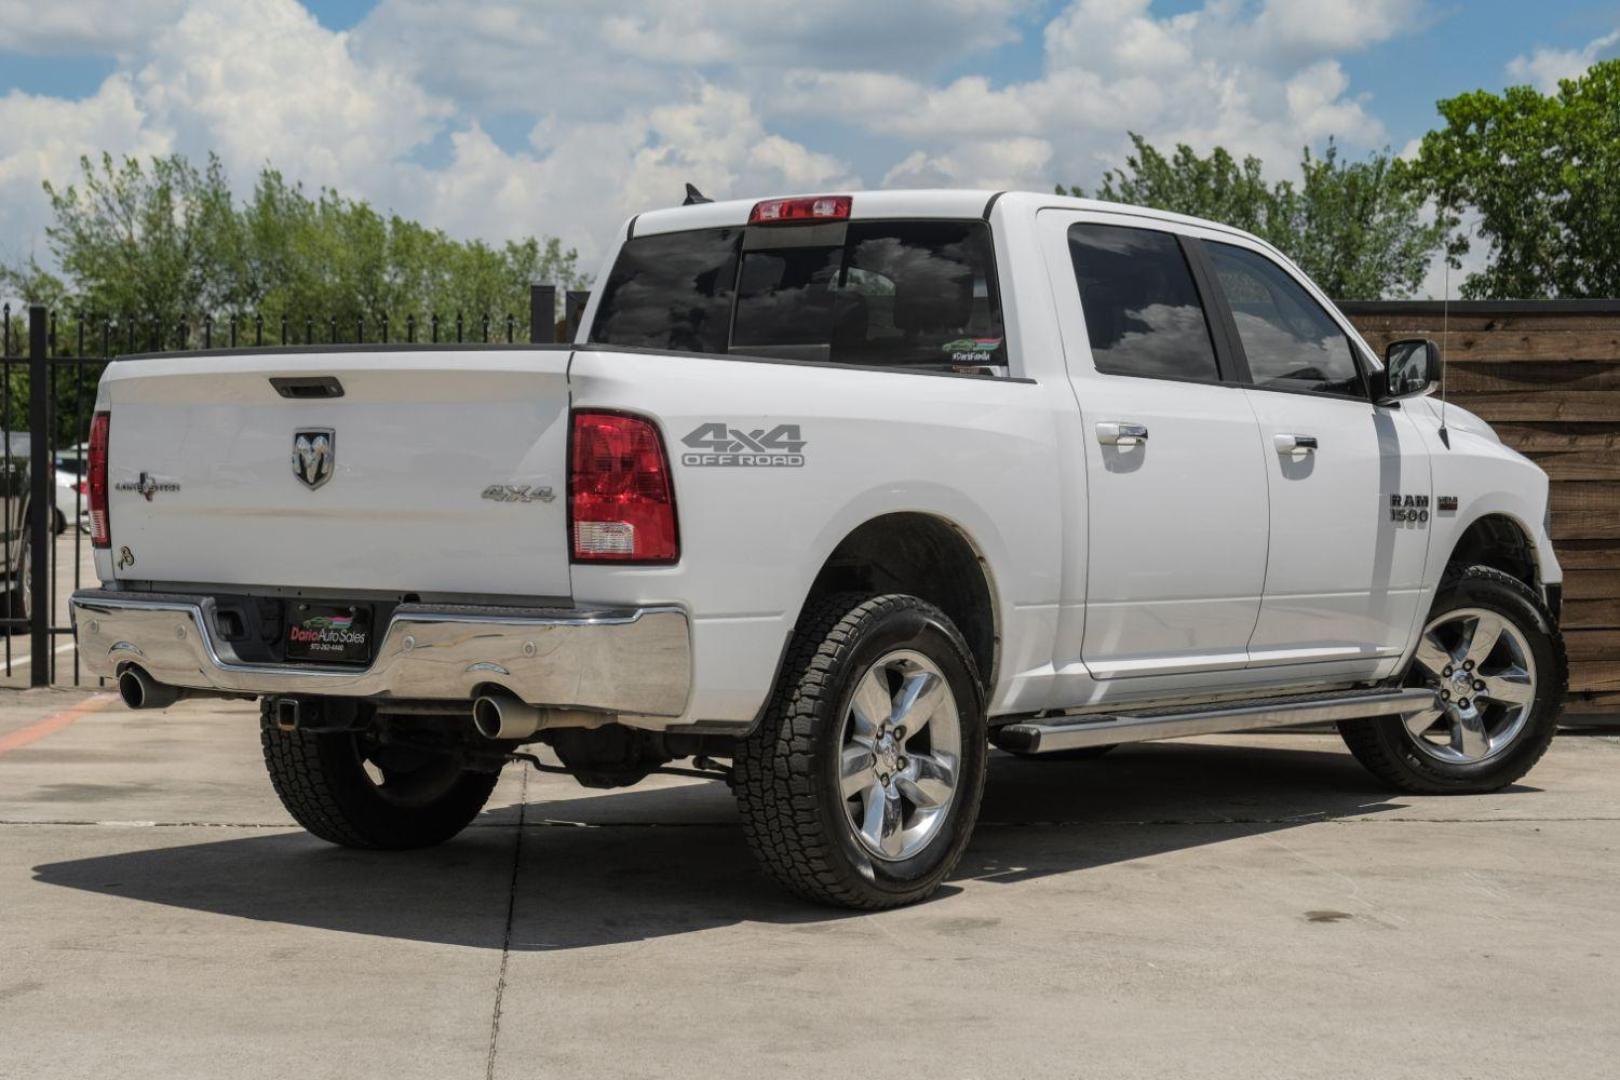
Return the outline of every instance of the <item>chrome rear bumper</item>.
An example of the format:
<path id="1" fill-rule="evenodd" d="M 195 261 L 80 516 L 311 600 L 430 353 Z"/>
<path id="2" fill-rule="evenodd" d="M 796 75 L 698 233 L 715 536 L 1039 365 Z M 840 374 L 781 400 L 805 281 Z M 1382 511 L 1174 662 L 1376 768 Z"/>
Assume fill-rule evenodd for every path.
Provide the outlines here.
<path id="1" fill-rule="evenodd" d="M 76 591 L 70 603 L 85 666 L 95 675 L 114 677 L 125 665 L 138 665 L 158 682 L 197 690 L 246 695 L 299 694 L 422 700 L 471 700 L 477 687 L 501 686 L 532 705 L 595 710 L 633 717 L 674 719 L 683 713 L 691 686 L 690 628 L 684 611 L 673 607 L 600 610 L 548 609 L 402 604 L 394 610 L 380 636 L 373 662 L 364 669 L 243 662 L 213 631 L 212 599 L 204 596 L 95 590 Z"/>

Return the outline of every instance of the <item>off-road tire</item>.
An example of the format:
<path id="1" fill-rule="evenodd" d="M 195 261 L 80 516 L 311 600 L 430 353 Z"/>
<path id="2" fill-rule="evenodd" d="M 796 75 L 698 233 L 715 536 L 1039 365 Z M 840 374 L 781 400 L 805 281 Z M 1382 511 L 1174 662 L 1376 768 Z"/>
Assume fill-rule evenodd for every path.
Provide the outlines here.
<path id="1" fill-rule="evenodd" d="M 1567 690 L 1568 672 L 1564 645 L 1551 613 L 1534 590 L 1516 578 L 1490 567 L 1474 566 L 1447 571 L 1425 624 L 1454 609 L 1473 607 L 1488 609 L 1512 621 L 1527 639 L 1536 664 L 1537 684 L 1530 719 L 1507 751 L 1486 760 L 1465 764 L 1442 763 L 1416 749 L 1399 716 L 1340 721 L 1338 730 L 1354 757 L 1380 780 L 1397 790 L 1417 794 L 1462 794 L 1491 792 L 1506 787 L 1525 776 L 1545 753 L 1556 731 Z"/>
<path id="2" fill-rule="evenodd" d="M 284 807 L 304 829 L 323 840 L 350 848 L 399 850 L 435 846 L 453 838 L 475 818 L 489 798 L 499 777 L 497 773 L 462 771 L 440 797 L 421 805 L 402 805 L 385 798 L 365 770 L 355 748 L 356 733 L 283 731 L 266 715 L 261 718 L 261 745 L 270 780 Z"/>
<path id="3" fill-rule="evenodd" d="M 988 753 L 984 693 L 974 661 L 958 629 L 941 610 L 913 596 L 839 594 L 813 601 L 800 620 L 767 710 L 756 730 L 736 747 L 732 781 L 748 842 L 766 872 L 783 886 L 807 900 L 853 909 L 876 910 L 917 902 L 932 893 L 956 866 L 970 838 L 982 794 Z M 839 741 L 856 680 L 882 655 L 900 647 L 923 653 L 944 672 L 960 713 L 961 747 L 957 789 L 945 823 L 924 848 L 900 863 L 870 858 L 851 835 L 837 788 Z"/>

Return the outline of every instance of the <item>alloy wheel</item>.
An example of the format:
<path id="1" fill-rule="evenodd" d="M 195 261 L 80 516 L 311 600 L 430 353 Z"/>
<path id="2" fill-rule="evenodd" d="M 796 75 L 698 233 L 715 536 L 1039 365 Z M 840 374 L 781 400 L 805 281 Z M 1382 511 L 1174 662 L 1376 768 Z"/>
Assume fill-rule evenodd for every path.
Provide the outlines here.
<path id="1" fill-rule="evenodd" d="M 1528 723 L 1535 701 L 1537 686 L 1535 660 L 1524 633 L 1503 615 L 1481 608 L 1467 608 L 1444 613 L 1426 626 L 1415 657 L 1414 672 L 1418 683 L 1436 690 L 1440 706 L 1404 717 L 1406 730 L 1418 751 L 1447 764 L 1472 764 L 1490 759 L 1506 750 Z"/>
<path id="2" fill-rule="evenodd" d="M 899 649 L 880 658 L 859 678 L 842 726 L 839 784 L 846 820 L 856 840 L 872 857 L 899 862 L 923 850 L 943 826 L 957 791 L 961 756 L 961 725 L 957 702 L 940 668 L 920 652 Z"/>

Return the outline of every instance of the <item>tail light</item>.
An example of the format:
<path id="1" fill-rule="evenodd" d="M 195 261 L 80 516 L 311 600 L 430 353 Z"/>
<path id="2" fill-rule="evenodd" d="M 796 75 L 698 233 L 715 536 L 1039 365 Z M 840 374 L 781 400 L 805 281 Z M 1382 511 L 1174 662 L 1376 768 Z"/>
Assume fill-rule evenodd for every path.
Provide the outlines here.
<path id="1" fill-rule="evenodd" d="M 657 428 L 644 418 L 613 413 L 580 411 L 573 414 L 570 455 L 569 505 L 573 560 L 579 562 L 673 563 L 679 556 L 676 515 L 667 456 Z"/>
<path id="2" fill-rule="evenodd" d="M 847 195 L 835 195 L 766 200 L 752 206 L 749 218 L 749 225 L 806 223 L 847 220 L 851 214 L 852 197 Z"/>
<path id="3" fill-rule="evenodd" d="M 110 426 L 110 413 L 97 411 L 93 416 L 90 432 L 88 456 L 88 497 L 92 547 L 110 548 L 110 524 L 108 512 L 108 446 Z"/>

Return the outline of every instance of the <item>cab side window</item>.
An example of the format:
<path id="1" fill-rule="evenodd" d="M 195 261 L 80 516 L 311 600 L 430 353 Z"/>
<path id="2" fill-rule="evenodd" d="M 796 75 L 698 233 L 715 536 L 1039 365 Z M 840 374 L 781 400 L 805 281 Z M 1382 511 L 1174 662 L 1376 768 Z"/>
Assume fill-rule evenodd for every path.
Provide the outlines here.
<path id="1" fill-rule="evenodd" d="M 1246 249 L 1216 242 L 1206 242 L 1204 246 L 1229 305 L 1255 386 L 1366 399 L 1367 390 L 1348 338 L 1318 302 L 1292 277 L 1266 257 Z"/>
<path id="2" fill-rule="evenodd" d="M 1183 250 L 1174 234 L 1152 230 L 1109 225 L 1075 224 L 1068 231 L 1068 241 L 1095 367 L 1101 373 L 1212 382 L 1220 380 L 1220 373 L 1204 308 Z"/>

